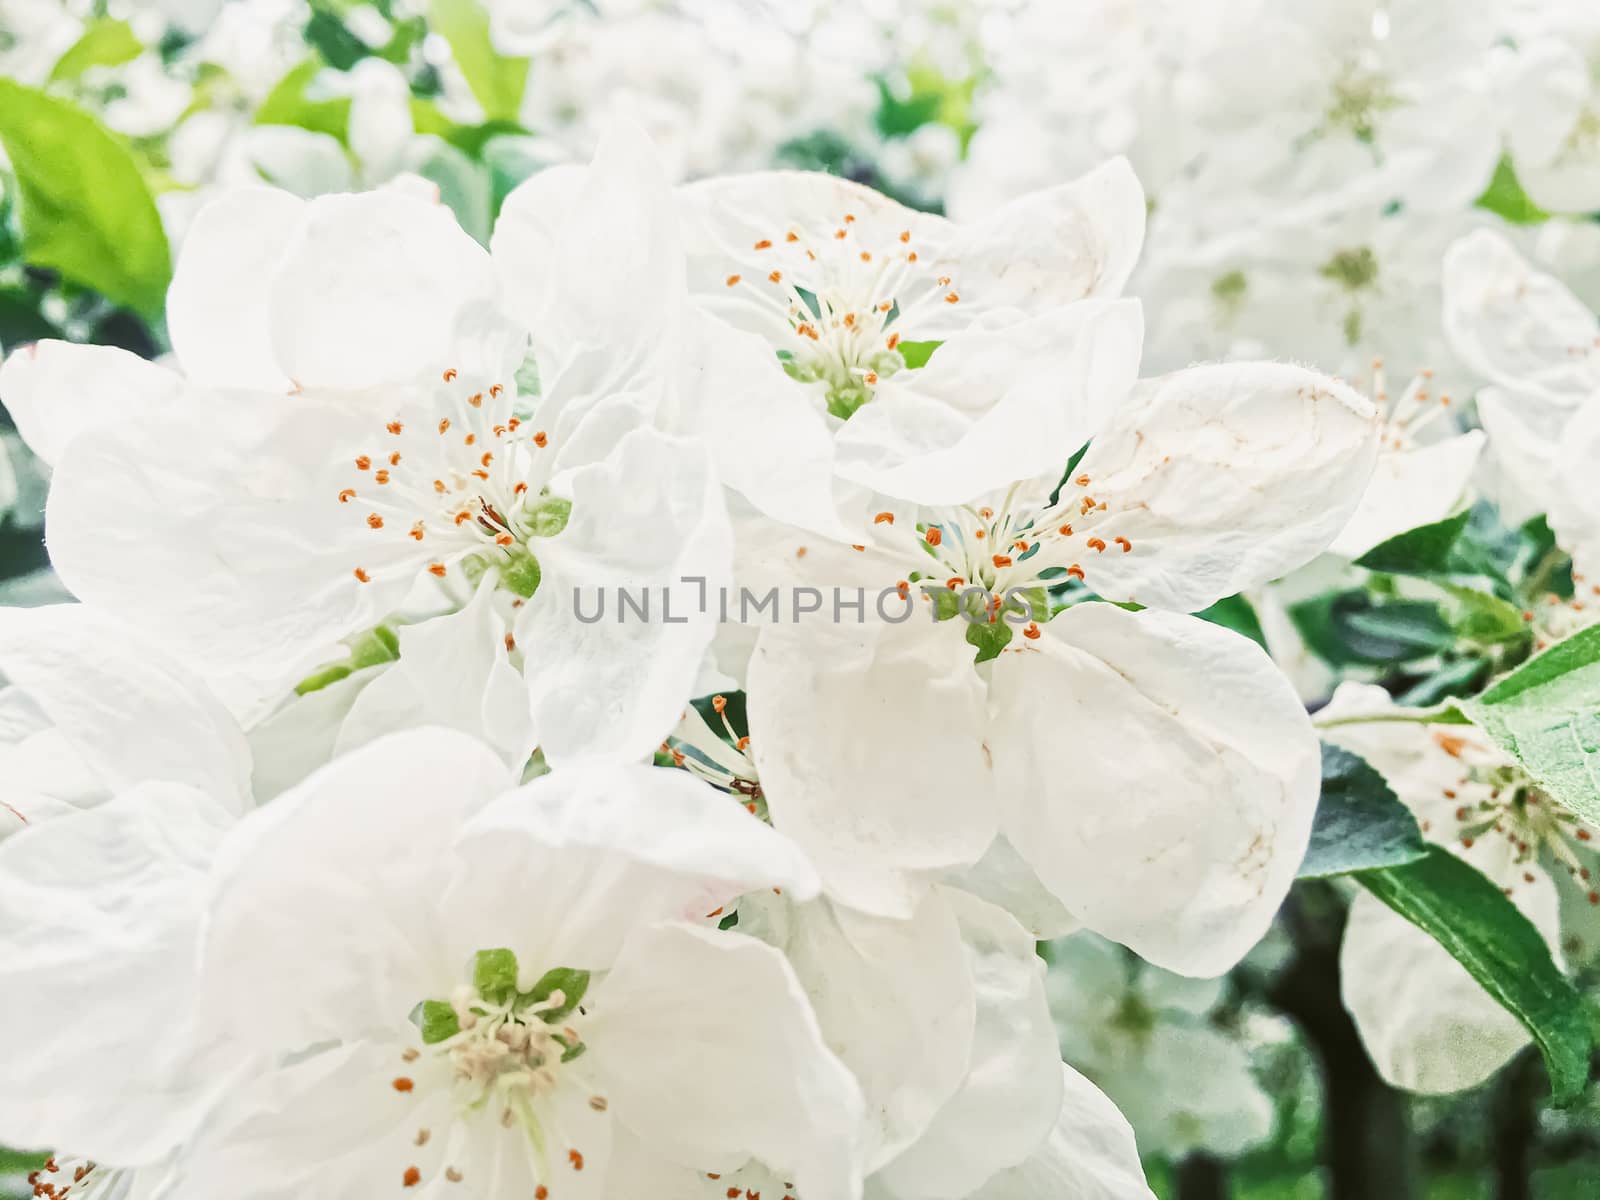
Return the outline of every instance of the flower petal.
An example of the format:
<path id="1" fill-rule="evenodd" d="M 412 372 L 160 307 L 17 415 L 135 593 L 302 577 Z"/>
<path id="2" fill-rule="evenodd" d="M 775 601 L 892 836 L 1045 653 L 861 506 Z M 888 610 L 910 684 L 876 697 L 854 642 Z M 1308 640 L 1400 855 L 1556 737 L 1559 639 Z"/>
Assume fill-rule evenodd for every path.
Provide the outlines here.
<path id="1" fill-rule="evenodd" d="M 178 375 L 119 348 L 45 340 L 15 349 L 0 367 L 0 397 L 24 441 L 36 456 L 51 466 L 58 461 L 68 442 L 84 431 L 97 430 L 111 419 L 139 416 L 173 396 L 182 384 Z"/>
<path id="2" fill-rule="evenodd" d="M 612 970 L 595 990 L 590 1054 L 617 1120 L 657 1154 L 686 1166 L 700 1166 L 742 1155 L 756 1156 L 795 1181 L 801 1195 L 846 1196 L 859 1193 L 861 1094 L 849 1072 L 827 1049 L 799 983 L 780 952 L 748 937 L 678 925 L 663 925 L 639 931 L 625 944 Z"/>
<path id="3" fill-rule="evenodd" d="M 155 1161 L 183 1140 L 217 1094 L 232 1085 L 233 1061 L 222 1046 L 209 1043 L 196 1010 L 195 950 L 200 936 L 207 865 L 231 822 L 231 814 L 203 794 L 175 783 L 150 783 L 130 790 L 94 809 L 73 813 L 23 831 L 0 844 L 0 1027 L 8 1086 L 0 1092 L 0 1132 L 11 1145 L 66 1146 L 125 1166 Z"/>
<path id="4" fill-rule="evenodd" d="M 511 781 L 504 764 L 484 744 L 451 730 L 425 729 L 382 738 L 333 762 L 241 823 L 230 838 L 215 870 L 205 953 L 208 992 L 238 1036 L 274 1054 L 375 1028 L 398 1028 L 419 1000 L 450 993 L 466 965 L 450 959 L 439 929 L 439 897 L 448 882 L 455 860 L 441 850 L 463 821 Z"/>
<path id="5" fill-rule="evenodd" d="M 488 254 L 460 229 L 449 209 L 391 190 L 358 194 L 323 196 L 307 204 L 301 225 L 286 245 L 277 246 L 278 267 L 270 285 L 268 321 L 273 349 L 282 371 L 301 388 L 358 388 L 411 378 L 424 371 L 463 365 L 457 362 L 457 335 L 466 318 L 483 316 L 497 301 L 498 286 Z"/>
<path id="6" fill-rule="evenodd" d="M 1416 449 L 1379 454 L 1376 467 L 1358 508 L 1329 548 L 1333 553 L 1354 559 L 1384 541 L 1410 529 L 1442 520 L 1456 510 L 1470 481 L 1484 446 L 1484 434 L 1477 429 Z"/>
<path id="7" fill-rule="evenodd" d="M 1437 941 L 1364 891 L 1352 902 L 1340 954 L 1342 998 L 1379 1073 L 1394 1086 L 1427 1094 L 1447 1094 L 1480 1084 L 1531 1040 L 1527 1030 L 1480 986 Z M 1536 921 L 1548 938 L 1555 933 L 1557 901 L 1553 885 L 1546 876 L 1543 920 Z"/>
<path id="8" fill-rule="evenodd" d="M 514 635 L 523 652 L 536 737 L 551 763 L 593 756 L 629 759 L 652 753 L 675 725 L 716 627 L 714 599 L 730 572 L 732 537 L 721 491 L 704 447 L 645 429 L 635 429 L 603 461 L 578 469 L 570 479 L 571 517 L 561 534 L 534 548 L 544 573 L 539 589 L 520 614 Z M 622 608 L 624 594 L 647 608 L 644 614 Z"/>
<path id="9" fill-rule="evenodd" d="M 521 961 L 599 970 L 609 966 L 629 931 L 656 920 L 706 919 L 750 890 L 778 889 L 802 901 L 817 894 L 815 871 L 792 843 L 744 810 L 739 803 L 682 771 L 645 766 L 584 764 L 561 768 L 502 796 L 463 828 L 457 846 L 472 870 L 460 871 L 439 903 L 455 917 L 450 926 L 479 940 L 463 954 L 488 943 L 516 949 Z M 541 912 L 565 914 L 559 923 L 529 918 Z"/>
<path id="10" fill-rule="evenodd" d="M 1199 366 L 1141 383 L 1080 463 L 1089 496 L 1107 506 L 1101 538 L 1115 533 L 1131 540 L 1131 553 L 1105 553 L 1084 564 L 1088 585 L 1106 599 L 1193 611 L 1303 565 L 1328 545 L 1350 519 L 1371 475 L 1377 452 L 1377 414 L 1369 402 L 1341 383 L 1303 368 L 1273 362 Z"/>
<path id="11" fill-rule="evenodd" d="M 154 780 L 191 785 L 236 814 L 250 806 L 251 754 L 243 734 L 227 711 L 195 680 L 139 644 L 124 627 L 84 605 L 61 605 L 32 609 L 0 608 L 0 676 L 22 691 L 65 736 L 79 758 L 109 793 Z"/>
<path id="12" fill-rule="evenodd" d="M 960 921 L 979 1004 L 969 1072 L 960 1089 L 942 1108 L 920 1140 L 873 1177 L 890 1195 L 921 1200 L 961 1200 L 999 1172 L 1022 1162 L 1042 1145 L 1057 1121 L 1064 1093 L 1054 1024 L 1050 1016 L 1043 985 L 1044 964 L 1036 955 L 1032 938 L 1003 911 L 957 892 L 947 892 Z"/>
<path id="13" fill-rule="evenodd" d="M 916 612 L 905 625 L 774 624 L 763 629 L 749 668 L 747 686 L 751 747 L 774 824 L 813 856 L 830 897 L 866 911 L 893 917 L 910 917 L 933 872 L 978 861 L 997 829 L 990 803 L 990 773 L 983 744 L 983 688 L 955 623 L 931 628 L 925 616 Z"/>
<path id="14" fill-rule="evenodd" d="M 1320 752 L 1311 722 L 1290 686 L 1257 645 L 1231 631 L 1193 618 L 1153 611 L 1131 613 L 1109 604 L 1087 603 L 1069 609 L 1044 626 L 1044 637 L 996 661 L 991 686 L 992 720 L 989 734 L 1006 835 L 1051 891 L 1087 926 L 1168 969 L 1191 975 L 1219 974 L 1234 964 L 1265 933 L 1304 856 L 1320 786 Z"/>
<path id="15" fill-rule="evenodd" d="M 1102 1092 L 1067 1065 L 1062 1063 L 1063 1095 L 1059 1118 L 1046 1143 L 1015 1168 L 1000 1173 L 972 1195 L 971 1200 L 1054 1200 L 1059 1197 L 1071 1197 L 1075 1200 L 1156 1200 L 1145 1179 L 1131 1128 L 1126 1118 Z"/>
<path id="16" fill-rule="evenodd" d="M 274 350 L 269 325 L 271 281 L 309 211 L 305 202 L 285 191 L 263 187 L 244 187 L 224 193 L 201 209 L 187 230 L 167 298 L 166 317 L 175 355 L 190 381 L 210 386 L 252 388 L 272 392 L 288 391 L 291 383 Z"/>

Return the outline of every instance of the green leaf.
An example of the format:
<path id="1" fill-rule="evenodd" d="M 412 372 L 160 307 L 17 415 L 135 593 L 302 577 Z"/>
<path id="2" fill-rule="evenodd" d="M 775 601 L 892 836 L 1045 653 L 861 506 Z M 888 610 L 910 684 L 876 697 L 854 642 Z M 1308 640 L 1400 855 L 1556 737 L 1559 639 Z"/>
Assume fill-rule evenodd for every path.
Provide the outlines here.
<path id="1" fill-rule="evenodd" d="M 1232 630 L 1252 640 L 1266 649 L 1266 637 L 1253 606 L 1243 595 L 1235 595 L 1221 599 L 1206 609 L 1195 614 L 1199 618 Z"/>
<path id="2" fill-rule="evenodd" d="M 350 652 L 345 661 L 328 664 L 309 675 L 295 685 L 295 693 L 303 696 L 322 689 L 362 669 L 397 660 L 399 656 L 399 646 L 397 634 L 386 626 L 381 625 L 346 639 Z"/>
<path id="3" fill-rule="evenodd" d="M 1558 968 L 1538 930 L 1487 877 L 1442 848 L 1432 847 L 1426 857 L 1406 865 L 1361 872 L 1355 877 L 1385 904 L 1436 939 L 1490 994 L 1528 1029 L 1544 1056 L 1556 1101 L 1563 1104 L 1582 1093 L 1588 1077 L 1592 1040 L 1580 995 Z"/>
<path id="4" fill-rule="evenodd" d="M 1549 220 L 1550 214 L 1541 209 L 1529 198 L 1518 180 L 1508 154 L 1501 159 L 1486 190 L 1475 202 L 1475 206 L 1488 210 L 1515 224 L 1534 224 Z"/>
<path id="5" fill-rule="evenodd" d="M 1299 871 L 1299 877 L 1323 877 L 1376 868 L 1403 865 L 1425 857 L 1429 852 L 1411 812 L 1397 797 L 1381 774 L 1361 757 L 1345 749 L 1326 743 L 1322 744 L 1322 788 L 1309 848 Z"/>
<path id="6" fill-rule="evenodd" d="M 332 136 L 344 143 L 347 137 L 351 101 L 349 97 L 314 100 L 307 97 L 307 89 L 325 64 L 313 55 L 288 72 L 271 90 L 256 111 L 255 122 L 262 125 L 289 125 Z"/>
<path id="7" fill-rule="evenodd" d="M 983 663 L 998 657 L 1001 652 L 1013 639 L 1014 631 L 1009 623 L 997 617 L 994 621 L 975 621 L 966 623 L 965 640 L 978 650 L 973 663 Z"/>
<path id="8" fill-rule="evenodd" d="M 5 79 L 0 79 L 0 141 L 9 157 L 22 195 L 23 252 L 27 263 L 57 270 L 69 281 L 94 289 L 111 301 L 153 318 L 161 314 L 171 271 L 170 251 L 156 206 L 130 152 L 93 118 L 70 104 Z"/>
<path id="9" fill-rule="evenodd" d="M 1475 589 L 1439 582 L 1440 587 L 1450 596 L 1452 602 L 1447 605 L 1447 617 L 1459 638 L 1481 645 L 1493 645 L 1522 638 L 1531 638 L 1531 632 L 1519 609 L 1503 599 Z"/>
<path id="10" fill-rule="evenodd" d="M 1332 665 L 1372 664 L 1387 665 L 1439 654 L 1455 645 L 1455 633 L 1435 604 L 1423 600 L 1380 600 L 1361 588 L 1313 598 L 1291 606 L 1288 613 L 1298 632 L 1316 654 Z"/>
<path id="11" fill-rule="evenodd" d="M 366 43 L 349 29 L 337 15 L 326 9 L 313 6 L 313 11 L 304 28 L 303 35 L 307 44 L 316 49 L 328 64 L 341 71 L 348 71 L 371 53 Z"/>
<path id="12" fill-rule="evenodd" d="M 1354 565 L 1370 570 L 1392 574 L 1425 575 L 1450 571 L 1451 553 L 1467 524 L 1471 513 L 1465 509 L 1459 513 L 1440 521 L 1414 528 L 1382 542 L 1354 560 Z"/>
<path id="13" fill-rule="evenodd" d="M 446 1040 L 460 1032 L 459 1016 L 453 1007 L 447 1002 L 435 1000 L 425 1000 L 417 1005 L 410 1014 L 410 1020 L 419 1029 L 423 1042 L 430 1045 Z"/>
<path id="14" fill-rule="evenodd" d="M 499 948 L 478 951 L 475 956 L 473 982 L 480 996 L 493 1003 L 503 1003 L 517 992 L 518 963 L 514 952 L 510 949 Z"/>
<path id="15" fill-rule="evenodd" d="M 897 344 L 897 348 L 905 362 L 907 368 L 919 368 L 925 366 L 935 351 L 944 343 L 940 340 L 928 341 L 902 341 Z"/>
<path id="16" fill-rule="evenodd" d="M 1600 823 L 1600 624 L 1582 630 L 1522 664 L 1475 698 L 1459 702 L 1463 712 L 1521 764 L 1532 780 L 1554 800 L 1593 826 Z"/>
<path id="17" fill-rule="evenodd" d="M 456 62 L 489 121 L 514 121 L 518 114 L 530 64 L 526 58 L 507 58 L 497 53 L 490 38 L 488 14 L 478 0 L 432 0 L 429 6 L 430 25 L 449 43 Z"/>
<path id="18" fill-rule="evenodd" d="M 548 1023 L 554 1023 L 562 1020 L 581 1003 L 590 982 L 590 971 L 567 968 L 555 968 L 544 973 L 529 992 L 522 994 L 519 999 L 528 1003 L 542 1003 L 547 1000 L 558 990 L 563 994 L 562 1004 L 541 1014 L 542 1019 Z"/>
<path id="19" fill-rule="evenodd" d="M 115 66 L 131 61 L 142 52 L 143 46 L 126 20 L 99 18 L 89 23 L 80 37 L 56 62 L 49 75 L 49 82 L 63 82 L 77 79 L 88 69 L 98 66 Z"/>

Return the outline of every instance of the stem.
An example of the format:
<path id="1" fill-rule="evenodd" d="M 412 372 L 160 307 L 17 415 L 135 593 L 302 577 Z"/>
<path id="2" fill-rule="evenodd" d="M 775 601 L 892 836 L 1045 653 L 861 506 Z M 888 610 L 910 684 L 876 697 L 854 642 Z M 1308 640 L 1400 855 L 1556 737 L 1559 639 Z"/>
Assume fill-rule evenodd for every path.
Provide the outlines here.
<path id="1" fill-rule="evenodd" d="M 1469 723 L 1459 713 L 1454 702 L 1447 702 L 1423 708 L 1403 709 L 1367 714 L 1355 714 L 1343 717 L 1313 719 L 1314 726 L 1319 729 L 1333 728 L 1341 726 L 1377 723 L 1461 724 Z"/>
<path id="2" fill-rule="evenodd" d="M 1231 1193 L 1226 1164 L 1204 1152 L 1193 1152 L 1178 1165 L 1175 1175 L 1175 1200 L 1229 1200 Z"/>
<path id="3" fill-rule="evenodd" d="M 1282 915 L 1296 946 L 1295 956 L 1269 987 L 1269 999 L 1300 1028 L 1320 1062 L 1323 1088 L 1323 1140 L 1320 1157 L 1328 1173 L 1328 1200 L 1413 1200 L 1416 1193 L 1415 1150 L 1406 1099 L 1379 1077 L 1341 1000 L 1338 955 L 1346 911 L 1336 892 L 1325 884 L 1301 882 L 1292 893 Z"/>
<path id="4" fill-rule="evenodd" d="M 1490 1101 L 1490 1145 L 1495 1185 L 1494 1200 L 1533 1200 L 1532 1173 L 1538 1134 L 1538 1108 L 1545 1089 L 1544 1075 L 1537 1050 L 1530 1047 L 1515 1058 L 1501 1073 L 1494 1086 Z"/>

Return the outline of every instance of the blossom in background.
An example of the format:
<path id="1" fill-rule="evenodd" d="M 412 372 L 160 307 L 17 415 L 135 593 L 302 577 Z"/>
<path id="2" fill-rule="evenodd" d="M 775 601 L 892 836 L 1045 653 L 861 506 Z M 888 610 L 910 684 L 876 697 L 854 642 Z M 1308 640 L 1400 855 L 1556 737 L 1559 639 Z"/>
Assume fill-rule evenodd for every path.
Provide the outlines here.
<path id="1" fill-rule="evenodd" d="M 1397 708 L 1381 688 L 1346 682 L 1317 717 L 1325 739 L 1359 754 L 1378 769 L 1416 818 L 1424 837 L 1468 862 L 1501 888 L 1544 937 L 1557 961 L 1587 959 L 1595 955 L 1600 860 L 1592 846 L 1600 833 L 1533 784 L 1516 764 L 1471 725 L 1440 726 L 1390 720 Z M 1342 996 L 1380 1073 L 1394 1085 L 1425 1093 L 1449 1093 L 1484 1081 L 1530 1040 L 1527 1030 L 1489 995 L 1439 943 L 1365 891 L 1353 900 L 1341 952 Z"/>
<path id="2" fill-rule="evenodd" d="M 1178 1158 L 1194 1150 L 1232 1158 L 1264 1142 L 1272 1133 L 1275 1113 L 1272 1100 L 1254 1076 L 1248 1046 L 1239 1034 L 1224 1030 L 1212 1019 L 1223 1000 L 1224 982 L 1183 978 L 1133 960 L 1114 945 L 1085 932 L 1050 944 L 1047 989 L 1064 1058 L 1105 1088 L 1137 1132 L 1142 1153 Z"/>
<path id="3" fill-rule="evenodd" d="M 1582 0 L 1521 5 L 1516 26 L 1519 48 L 1512 81 L 1507 90 L 1512 112 L 1506 142 L 1519 179 L 1534 203 L 1556 213 L 1589 213 L 1600 209 L 1600 69 L 1600 14 Z"/>

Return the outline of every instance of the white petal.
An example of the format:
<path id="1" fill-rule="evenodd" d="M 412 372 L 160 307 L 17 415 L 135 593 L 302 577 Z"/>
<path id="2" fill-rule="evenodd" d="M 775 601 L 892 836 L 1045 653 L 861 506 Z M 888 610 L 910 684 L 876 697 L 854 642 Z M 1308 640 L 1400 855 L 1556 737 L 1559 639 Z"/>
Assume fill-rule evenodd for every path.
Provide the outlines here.
<path id="1" fill-rule="evenodd" d="M 0 368 L 0 398 L 30 450 L 47 464 L 55 464 L 68 442 L 85 430 L 97 430 L 110 420 L 127 416 L 136 417 L 171 397 L 181 385 L 178 375 L 116 347 L 72 344 L 47 340 L 13 350 Z"/>
<path id="2" fill-rule="evenodd" d="M 678 925 L 664 925 L 641 931 L 626 943 L 613 969 L 595 990 L 590 1053 L 616 1119 L 656 1153 L 689 1167 L 752 1154 L 795 1181 L 801 1195 L 847 1196 L 860 1190 L 859 1148 L 854 1144 L 863 1114 L 861 1095 L 847 1069 L 828 1051 L 800 985 L 780 953 L 752 938 Z"/>
<path id="3" fill-rule="evenodd" d="M 84 605 L 62 605 L 30 609 L 0 608 L 0 676 L 21 689 L 65 736 L 85 765 L 110 793 L 150 780 L 189 784 L 236 813 L 250 805 L 251 754 L 241 731 L 226 710 L 198 682 L 142 645 L 123 627 Z"/>
<path id="4" fill-rule="evenodd" d="M 816 863 L 830 897 L 884 916 L 909 917 L 931 872 L 977 862 L 993 839 L 997 824 L 990 800 L 990 773 L 983 744 L 983 687 L 971 664 L 973 652 L 953 625 L 934 626 L 918 611 L 905 625 L 807 623 L 764 627 L 750 665 L 747 684 L 751 747 L 774 824 L 804 847 Z"/>
<path id="5" fill-rule="evenodd" d="M 258 803 L 266 803 L 332 759 L 344 721 L 363 690 L 389 667 L 388 663 L 360 670 L 304 695 L 292 695 L 283 705 L 251 726 L 247 735 L 254 761 L 252 788 Z"/>
<path id="6" fill-rule="evenodd" d="M 1374 466 L 1378 431 L 1374 406 L 1341 383 L 1300 367 L 1269 362 L 1195 367 L 1141 383 L 1080 463 L 1088 495 L 1109 507 L 1098 534 L 1108 542 L 1112 533 L 1130 539 L 1132 552 L 1107 551 L 1084 563 L 1088 586 L 1107 599 L 1192 611 L 1302 566 L 1330 543 L 1353 514 Z"/>
<path id="7" fill-rule="evenodd" d="M 1089 297 L 1119 296 L 1137 260 L 1144 238 L 1146 203 L 1143 189 L 1126 158 L 1112 159 L 1072 182 L 1021 196 L 974 224 L 960 228 L 950 247 L 951 273 L 962 288 L 963 305 L 970 299 L 988 309 L 1012 309 L 1028 312 Z"/>
<path id="8" fill-rule="evenodd" d="M 816 874 L 799 850 L 729 797 L 682 771 L 645 766 L 577 765 L 557 769 L 498 799 L 467 825 L 459 837 L 459 852 L 472 869 L 461 871 L 439 903 L 454 916 L 450 927 L 478 940 L 462 953 L 493 944 L 515 949 L 521 961 L 587 969 L 608 967 L 626 935 L 643 924 L 659 920 L 704 919 L 749 890 L 778 889 L 802 901 L 817 894 Z M 541 913 L 563 913 L 560 922 L 530 918 Z"/>
<path id="9" fill-rule="evenodd" d="M 641 130 L 624 123 L 606 131 L 590 168 L 559 167 L 537 173 L 506 197 L 491 240 L 494 260 L 514 314 L 531 330 L 542 377 L 548 382 L 570 375 L 566 385 L 597 393 L 651 369 L 680 332 L 687 299 L 676 212 L 656 150 Z"/>
<path id="10" fill-rule="evenodd" d="M 38 825 L 0 843 L 0 1024 L 8 1085 L 0 1094 L 0 1133 L 10 1145 L 67 1146 L 122 1165 L 153 1161 L 182 1141 L 218 1091 L 230 1086 L 230 1060 L 207 1042 L 196 1013 L 195 950 L 200 936 L 206 869 L 232 818 L 227 811 L 191 788 L 168 783 L 142 785 L 97 808 Z"/>
<path id="11" fill-rule="evenodd" d="M 947 872 L 945 880 L 949 885 L 968 892 L 1011 913 L 1037 940 L 1044 940 L 1065 937 L 1081 928 L 1081 924 L 1043 884 L 1034 870 L 1019 854 L 1008 838 L 1002 833 L 996 838 L 980 860 L 971 866 Z"/>
<path id="12" fill-rule="evenodd" d="M 546 545 L 533 546 L 544 573 L 538 592 L 522 611 L 514 635 L 523 652 L 536 737 L 552 764 L 589 756 L 637 758 L 654 751 L 676 723 L 715 631 L 716 597 L 731 571 L 732 536 L 721 492 L 704 448 L 644 428 L 628 434 L 605 461 L 578 470 L 570 480 L 571 516 L 565 530 Z M 622 592 L 650 607 L 645 616 L 623 607 Z"/>
<path id="13" fill-rule="evenodd" d="M 1037 957 L 1032 939 L 1005 912 L 960 893 L 947 893 L 960 918 L 977 996 L 977 1019 L 969 1073 L 954 1097 L 942 1108 L 921 1139 L 874 1178 L 892 1196 L 933 1200 L 961 1200 L 1000 1171 L 1022 1162 L 1042 1145 L 1058 1119 L 1063 1093 L 1054 1025 L 1045 999 L 1042 961 Z"/>
<path id="14" fill-rule="evenodd" d="M 1489 454 L 1495 476 L 1487 487 L 1499 507 L 1503 521 L 1516 526 L 1549 509 L 1556 480 L 1556 459 L 1560 441 L 1577 408 L 1568 397 L 1551 396 L 1542 392 L 1518 392 L 1491 386 L 1480 391 L 1477 400 L 1478 417 L 1488 438 Z"/>
<path id="15" fill-rule="evenodd" d="M 273 349 L 269 326 L 270 284 L 307 213 L 306 203 L 289 193 L 271 188 L 248 187 L 224 193 L 201 210 L 188 228 L 168 294 L 166 314 L 174 352 L 186 375 L 196 383 L 225 387 L 232 386 L 282 392 L 291 384 Z"/>
<path id="16" fill-rule="evenodd" d="M 829 1047 L 851 1071 L 865 1094 L 872 1134 L 867 1162 L 868 1171 L 896 1156 L 919 1137 L 967 1076 L 977 1012 L 975 989 L 957 920 L 944 891 L 928 894 L 909 921 L 871 917 L 821 899 L 795 909 L 781 946 L 808 994 Z"/>
<path id="17" fill-rule="evenodd" d="M 374 1028 L 402 1028 L 412 1007 L 422 999 L 446 995 L 460 981 L 466 963 L 449 959 L 439 927 L 439 899 L 454 865 L 445 848 L 463 821 L 510 781 L 504 764 L 483 744 L 451 730 L 425 729 L 383 738 L 337 760 L 241 823 L 226 844 L 215 873 L 205 955 L 209 995 L 240 1036 L 277 1054 Z"/>
<path id="18" fill-rule="evenodd" d="M 994 1177 L 973 1195 L 970 1200 L 1056 1200 L 1065 1196 L 1077 1200 L 1156 1200 L 1146 1181 L 1128 1121 L 1103 1093 L 1064 1063 L 1063 1097 L 1059 1119 L 1047 1142 L 1023 1163 Z"/>
<path id="19" fill-rule="evenodd" d="M 1018 481 L 1056 470 L 1101 427 L 1136 379 L 1143 331 L 1142 313 L 1136 301 L 1083 303 L 1017 322 L 998 330 L 973 330 L 953 336 L 921 369 L 900 373 L 882 383 L 877 396 L 842 427 L 836 439 L 840 475 L 884 494 L 924 504 L 964 503 Z"/>
<path id="20" fill-rule="evenodd" d="M 527 690 L 519 671 L 510 664 L 506 643 L 507 623 L 495 606 L 495 576 L 486 575 L 469 604 L 459 612 L 404 626 L 398 630 L 399 660 L 383 671 L 355 696 L 338 731 L 334 752 L 340 754 L 393 731 L 430 725 L 452 728 L 479 737 L 500 752 L 511 770 L 521 772 L 533 749 Z"/>
<path id="21" fill-rule="evenodd" d="M 1265 933 L 1304 856 L 1320 786 L 1320 756 L 1315 732 L 1299 700 L 1259 647 L 1236 633 L 1197 619 L 1154 611 L 1131 613 L 1106 603 L 1076 605 L 1047 624 L 1042 638 L 994 663 L 990 740 L 1007 836 L 1048 886 L 1085 925 L 1171 970 L 1194 975 L 1221 974 Z"/>
<path id="22" fill-rule="evenodd" d="M 268 314 L 272 345 L 282 371 L 303 388 L 356 388 L 411 378 L 421 372 L 454 366 L 457 327 L 491 309 L 497 298 L 497 285 L 488 254 L 458 227 L 450 210 L 390 190 L 362 194 L 323 196 L 309 203 L 295 235 L 278 249 L 279 267 L 271 282 Z"/>
<path id="23" fill-rule="evenodd" d="M 1560 546 L 1573 556 L 1575 573 L 1583 580 L 1600 579 L 1600 482 L 1594 470 L 1595 454 L 1600 442 L 1600 392 L 1595 398 L 1582 407 L 1564 431 L 1555 453 L 1548 508 L 1548 520 Z"/>
<path id="24" fill-rule="evenodd" d="M 1451 244 L 1444 261 L 1445 328 L 1455 352 L 1478 374 L 1502 385 L 1582 399 L 1600 382 L 1594 342 L 1600 327 L 1593 311 L 1556 278 L 1534 269 L 1500 234 L 1481 229 Z"/>
<path id="25" fill-rule="evenodd" d="M 1458 507 L 1484 448 L 1484 434 L 1477 429 L 1417 449 L 1379 454 L 1376 467 L 1359 506 L 1330 548 L 1333 553 L 1354 559 L 1385 540 L 1411 529 L 1445 519 Z"/>
<path id="26" fill-rule="evenodd" d="M 1429 1094 L 1447 1094 L 1480 1084 L 1531 1040 L 1525 1028 L 1472 978 L 1468 972 L 1434 939 L 1369 894 L 1360 893 L 1352 903 L 1340 955 L 1342 997 L 1380 1074 L 1394 1086 Z M 1556 898 L 1550 887 L 1547 926 L 1554 926 Z"/>

